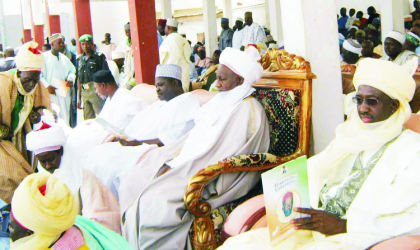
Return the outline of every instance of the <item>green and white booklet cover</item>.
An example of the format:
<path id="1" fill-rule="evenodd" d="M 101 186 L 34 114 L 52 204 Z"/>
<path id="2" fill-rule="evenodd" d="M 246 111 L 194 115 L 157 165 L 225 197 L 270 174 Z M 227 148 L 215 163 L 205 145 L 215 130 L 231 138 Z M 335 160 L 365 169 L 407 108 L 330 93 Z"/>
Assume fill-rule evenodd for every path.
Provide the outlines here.
<path id="1" fill-rule="evenodd" d="M 293 211 L 293 208 L 299 207 L 310 208 L 307 171 L 307 156 L 303 156 L 299 158 L 281 165 L 262 174 L 262 178 L 266 211 L 267 221 L 270 233 L 271 245 L 273 246 L 277 244 L 293 234 L 296 231 L 290 221 L 294 219 L 307 217 L 309 216 Z"/>

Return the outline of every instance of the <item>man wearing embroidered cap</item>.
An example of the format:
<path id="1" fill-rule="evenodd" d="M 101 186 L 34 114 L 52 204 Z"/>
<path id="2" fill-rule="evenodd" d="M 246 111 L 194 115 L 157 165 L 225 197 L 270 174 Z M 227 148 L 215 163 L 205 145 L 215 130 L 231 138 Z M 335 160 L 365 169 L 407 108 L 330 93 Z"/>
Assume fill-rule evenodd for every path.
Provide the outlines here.
<path id="1" fill-rule="evenodd" d="M 233 155 L 250 154 L 261 152 L 267 152 L 269 145 L 269 126 L 264 109 L 258 101 L 250 95 L 256 90 L 251 86 L 262 77 L 263 69 L 257 61 L 260 57 L 256 49 L 252 47 L 243 52 L 232 48 L 227 48 L 220 54 L 220 65 L 217 72 L 218 78 L 216 86 L 220 91 L 200 109 L 194 120 L 195 125 L 188 135 L 168 146 L 152 150 L 135 166 L 126 171 L 122 177 L 119 192 L 120 203 L 124 235 L 134 249 L 154 249 L 158 246 L 162 249 L 172 249 L 174 245 L 178 249 L 188 249 L 188 233 L 193 220 L 186 208 L 184 202 L 185 189 L 191 176 L 206 166 L 216 165 L 219 160 Z M 205 187 L 204 193 L 213 199 L 207 200 L 213 208 L 230 202 L 246 194 L 258 181 L 260 177 L 258 172 L 243 173 L 220 175 L 216 180 Z"/>
<path id="2" fill-rule="evenodd" d="M 308 216 L 307 218 L 293 219 L 292 224 L 297 233 L 273 247 L 269 246 L 269 232 L 267 228 L 259 229 L 228 239 L 219 250 L 285 249 L 371 249 L 392 249 L 381 246 L 381 242 L 398 236 L 409 235 L 417 235 L 420 228 L 420 199 L 418 178 L 420 178 L 420 134 L 403 128 L 404 123 L 413 115 L 408 102 L 413 98 L 416 84 L 412 76 L 418 67 L 418 62 L 414 58 L 402 66 L 386 61 L 368 58 L 361 61 L 354 76 L 353 82 L 357 91 L 353 95 L 353 103 L 347 121 L 337 127 L 335 138 L 326 149 L 308 160 L 308 176 L 310 208 L 295 208 L 295 212 L 299 212 Z"/>
<path id="3" fill-rule="evenodd" d="M 28 42 L 21 47 L 15 59 L 17 68 L 9 71 L 0 73 L 0 105 L 1 109 L 0 132 L 0 164 L 1 168 L 0 179 L 0 198 L 9 204 L 14 191 L 22 180 L 29 174 L 34 173 L 30 165 L 30 157 L 27 152 L 25 146 L 25 134 L 33 130 L 29 117 L 34 107 L 38 107 L 43 106 L 50 109 L 50 99 L 48 91 L 42 84 L 38 84 L 40 77 L 41 71 L 44 66 L 44 56 L 35 48 L 39 45 L 34 42 Z"/>
<path id="4" fill-rule="evenodd" d="M 253 12 L 246 12 L 245 15 L 245 22 L 246 26 L 244 27 L 241 46 L 245 46 L 249 44 L 254 44 L 265 43 L 266 37 L 264 29 L 258 24 L 253 22 L 252 13 Z"/>
<path id="5" fill-rule="evenodd" d="M 244 19 L 240 17 L 239 16 L 236 20 L 235 25 L 237 28 L 237 29 L 234 33 L 232 40 L 232 48 L 240 50 L 239 49 L 241 48 L 242 44 L 243 23 Z"/>
<path id="6" fill-rule="evenodd" d="M 159 100 L 137 114 L 123 132 L 127 138 L 117 138 L 118 142 L 106 143 L 95 148 L 86 155 L 86 159 L 83 167 L 91 171 L 109 188 L 117 195 L 118 183 L 114 178 L 137 163 L 142 155 L 150 149 L 160 146 L 169 145 L 190 131 L 194 125 L 193 120 L 200 107 L 200 104 L 195 96 L 191 93 L 184 94 L 181 81 L 182 77 L 181 67 L 170 64 L 166 65 L 157 65 L 155 84 Z"/>
<path id="7" fill-rule="evenodd" d="M 222 33 L 221 31 L 219 42 L 219 50 L 222 51 L 227 47 L 232 47 L 232 41 L 234 32 L 233 31 L 229 26 L 229 19 L 227 18 L 222 18 L 221 21 Z"/>
<path id="8" fill-rule="evenodd" d="M 408 61 L 415 57 L 419 59 L 419 57 L 414 51 L 408 50 L 403 50 L 403 46 L 406 42 L 406 36 L 397 31 L 390 31 L 387 36 L 385 40 L 384 45 L 385 52 L 387 56 L 382 57 L 381 60 L 391 61 L 396 64 L 401 65 L 405 64 Z M 419 37 L 413 33 L 409 34 L 410 39 L 413 43 L 416 39 L 415 36 Z"/>
<path id="9" fill-rule="evenodd" d="M 73 83 L 75 82 L 76 74 L 76 69 L 69 59 L 60 52 L 64 46 L 64 40 L 61 34 L 53 34 L 50 38 L 51 50 L 43 54 L 45 59 L 45 65 L 41 74 L 41 81 L 48 90 L 50 94 L 50 100 L 61 108 L 60 116 L 69 126 L 70 118 L 71 91 L 65 88 L 72 88 Z"/>
<path id="10" fill-rule="evenodd" d="M 27 177 L 18 188 L 14 194 L 12 203 L 10 228 L 12 244 L 11 249 L 20 250 L 36 250 L 59 249 L 73 250 L 90 249 L 125 249 L 130 250 L 131 248 L 123 238 L 118 234 L 108 229 L 95 221 L 77 215 L 77 201 L 67 186 L 57 177 L 48 173 L 36 173 Z"/>
<path id="11" fill-rule="evenodd" d="M 82 98 L 83 100 L 83 114 L 85 120 L 89 119 L 94 118 L 99 114 L 104 104 L 104 100 L 103 100 L 95 93 L 95 89 L 93 85 L 93 74 L 100 70 L 109 70 L 106 60 L 105 55 L 99 52 L 95 52 L 93 49 L 93 36 L 87 34 L 80 37 L 79 41 L 84 52 L 79 56 L 77 60 L 77 64 L 78 92 L 78 99 L 77 104 L 79 109 L 82 109 Z"/>
<path id="12" fill-rule="evenodd" d="M 190 66 L 189 62 L 191 53 L 191 49 L 190 45 L 186 39 L 182 35 L 178 34 L 178 22 L 174 19 L 168 19 L 166 25 L 165 34 L 166 32 L 167 37 L 160 46 L 159 50 L 160 60 L 160 64 L 174 64 L 180 66 L 182 69 L 182 83 L 184 91 L 187 92 L 189 91 L 190 81 Z"/>

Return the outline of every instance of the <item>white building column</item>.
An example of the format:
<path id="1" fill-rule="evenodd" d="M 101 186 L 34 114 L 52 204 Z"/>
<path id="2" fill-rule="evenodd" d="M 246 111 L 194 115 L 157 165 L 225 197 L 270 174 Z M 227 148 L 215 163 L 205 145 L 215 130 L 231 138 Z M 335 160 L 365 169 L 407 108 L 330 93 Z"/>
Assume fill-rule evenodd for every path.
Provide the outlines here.
<path id="1" fill-rule="evenodd" d="M 318 153 L 327 147 L 328 144 L 334 139 L 336 126 L 344 121 L 342 86 L 338 34 L 338 30 L 335 1 L 315 0 L 281 0 L 283 31 L 285 46 L 286 51 L 303 57 L 311 63 L 312 72 L 318 77 L 313 82 L 313 90 L 312 117 L 314 141 L 314 152 Z"/>
<path id="2" fill-rule="evenodd" d="M 24 0 L 20 0 L 21 6 L 21 13 L 23 32 L 23 39 L 25 43 L 30 41 L 32 37 L 31 34 L 32 24 L 31 15 L 31 9 L 29 1 Z"/>
<path id="3" fill-rule="evenodd" d="M 215 0 L 202 0 L 203 11 L 204 27 L 205 38 L 205 42 L 206 56 L 211 57 L 214 51 L 218 49 L 217 32 L 216 25 L 217 25 L 216 21 L 216 17 Z"/>
<path id="4" fill-rule="evenodd" d="M 404 21 L 404 4 L 403 0 L 381 0 L 381 23 L 382 37 L 384 40 L 389 31 L 395 30 L 405 34 Z"/>
<path id="5" fill-rule="evenodd" d="M 233 28 L 235 21 L 236 20 L 232 20 L 232 5 L 231 0 L 223 0 L 223 17 L 228 18 L 230 23 L 229 23 Z"/>
<path id="6" fill-rule="evenodd" d="M 172 18 L 172 9 L 171 0 L 161 0 L 161 18 L 163 19 L 167 19 Z"/>
<path id="7" fill-rule="evenodd" d="M 271 34 L 276 41 L 283 41 L 283 33 L 282 26 L 281 11 L 280 0 L 268 0 L 269 15 L 270 21 L 270 28 Z"/>
<path id="8" fill-rule="evenodd" d="M 7 41 L 5 25 L 4 13 L 3 0 L 0 0 L 0 30 L 1 42 L 3 46 L 3 50 L 7 45 Z"/>
<path id="9" fill-rule="evenodd" d="M 270 0 L 265 0 L 265 10 L 266 26 L 267 28 L 271 29 L 270 16 L 269 1 Z"/>

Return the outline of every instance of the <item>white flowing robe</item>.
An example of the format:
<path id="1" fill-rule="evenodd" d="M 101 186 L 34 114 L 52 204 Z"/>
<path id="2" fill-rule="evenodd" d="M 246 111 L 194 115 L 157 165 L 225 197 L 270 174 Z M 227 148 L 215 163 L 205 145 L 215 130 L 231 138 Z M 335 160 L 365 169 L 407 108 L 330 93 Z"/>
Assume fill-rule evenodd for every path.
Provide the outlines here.
<path id="1" fill-rule="evenodd" d="M 201 138 L 208 142 L 207 149 L 203 151 L 205 145 L 198 146 L 196 153 L 192 152 L 187 162 L 174 168 L 156 179 L 154 177 L 162 165 L 182 154 L 183 149 L 189 142 L 192 138 L 198 125 L 187 135 L 171 145 L 151 150 L 145 158 L 141 160 L 139 164 L 127 171 L 122 178 L 119 190 L 121 213 L 123 217 L 123 234 L 134 249 L 191 249 L 188 238 L 188 232 L 194 219 L 189 213 L 184 204 L 185 189 L 190 178 L 200 170 L 227 157 L 243 154 L 248 154 L 266 152 L 269 147 L 269 127 L 264 109 L 255 98 L 249 98 L 239 103 L 231 112 L 227 112 L 225 116 L 220 116 L 214 125 L 209 125 L 211 138 Z M 237 199 L 248 193 L 260 179 L 260 172 L 238 173 L 223 174 L 214 181 L 207 185 L 204 191 L 204 198 L 207 199 L 211 196 L 218 194 L 208 201 L 213 208 L 217 207 Z"/>
<path id="2" fill-rule="evenodd" d="M 265 44 L 265 32 L 263 28 L 258 24 L 257 23 L 253 23 L 249 26 L 247 25 L 243 28 L 242 33 L 242 46 L 245 46 L 249 44 L 254 44 L 259 45 L 257 44 L 261 43 Z"/>
<path id="3" fill-rule="evenodd" d="M 420 56 L 416 54 L 417 53 L 411 51 L 405 50 L 397 56 L 397 58 L 393 61 L 392 62 L 401 66 L 402 65 L 403 65 L 409 61 L 413 58 L 416 57 L 419 61 L 419 65 L 420 63 Z M 386 55 L 380 59 L 383 60 L 390 61 L 390 57 L 387 55 Z"/>
<path id="4" fill-rule="evenodd" d="M 343 218 L 347 220 L 347 233 L 328 237 L 314 231 L 312 238 L 305 235 L 305 231 L 301 231 L 274 247 L 270 247 L 268 229 L 262 229 L 253 231 L 231 238 L 219 249 L 223 250 L 227 249 L 231 250 L 238 249 L 244 250 L 263 249 L 328 249 L 332 250 L 345 249 L 364 249 L 388 239 L 403 235 L 420 235 L 420 192 L 420 181 L 420 135 L 410 130 L 405 130 L 396 141 L 390 144 L 367 178 L 359 192 L 351 204 Z M 339 167 L 349 173 L 358 155 L 350 155 Z M 319 157 L 315 156 L 308 160 L 308 170 L 317 161 Z M 365 157 L 365 151 L 363 159 L 364 164 L 369 157 Z M 371 156 L 378 149 L 369 152 Z M 311 190 L 319 188 L 309 186 Z"/>
<path id="5" fill-rule="evenodd" d="M 242 45 L 243 31 L 245 29 L 240 29 L 242 30 L 236 30 L 234 33 L 232 41 L 232 48 L 240 50 L 238 49 L 240 49 Z"/>
<path id="6" fill-rule="evenodd" d="M 130 125 L 125 129 L 125 133 L 138 141 L 158 139 L 165 145 L 169 145 L 190 131 L 194 126 L 194 118 L 200 107 L 198 99 L 191 94 L 187 93 L 179 96 L 168 102 L 164 101 L 158 101 L 135 116 Z M 113 180 L 119 175 L 129 168 L 133 166 L 138 162 L 142 155 L 152 148 L 156 148 L 156 145 L 144 145 L 132 147 L 130 146 L 123 146 L 118 142 L 104 144 L 96 147 L 85 156 L 84 168 L 90 170 L 96 176 L 118 197 L 117 191 L 119 180 Z"/>
<path id="7" fill-rule="evenodd" d="M 74 66 L 68 58 L 64 55 L 59 52 L 58 57 L 52 54 L 50 50 L 47 52 L 43 53 L 45 60 L 45 65 L 41 73 L 40 80 L 47 89 L 50 86 L 53 78 L 64 81 L 72 81 L 74 84 L 76 70 Z M 70 102 L 71 104 L 70 95 L 70 90 L 65 97 L 57 95 L 50 95 L 51 102 L 52 102 L 59 106 L 61 111 L 59 117 L 65 121 L 68 126 L 70 118 Z"/>
<path id="8" fill-rule="evenodd" d="M 190 80 L 190 67 L 189 60 L 191 53 L 191 48 L 187 40 L 178 33 L 173 33 L 169 35 L 162 43 L 159 49 L 160 60 L 160 64 L 174 64 L 180 66 L 182 69 L 182 82 L 184 91 L 188 93 L 190 83 L 189 78 Z"/>
<path id="9" fill-rule="evenodd" d="M 103 119 L 115 127 L 122 131 L 130 124 L 134 117 L 144 109 L 148 107 L 147 103 L 140 100 L 128 90 L 124 88 L 119 88 L 112 98 L 108 98 L 105 103 L 103 108 L 98 117 Z M 102 144 L 107 137 L 111 134 L 103 129 L 102 126 L 93 121 L 88 121 L 77 126 L 70 134 L 68 140 L 68 144 L 77 149 L 80 154 L 78 155 L 82 156 L 98 145 Z M 81 164 L 83 158 L 79 156 Z"/>

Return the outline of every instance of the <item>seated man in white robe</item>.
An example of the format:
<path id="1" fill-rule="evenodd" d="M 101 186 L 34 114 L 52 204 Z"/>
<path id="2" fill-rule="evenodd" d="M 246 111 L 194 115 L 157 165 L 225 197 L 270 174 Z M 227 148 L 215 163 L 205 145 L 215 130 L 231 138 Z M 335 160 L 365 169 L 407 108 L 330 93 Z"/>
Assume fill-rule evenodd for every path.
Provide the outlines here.
<path id="1" fill-rule="evenodd" d="M 184 193 L 190 177 L 202 169 L 215 164 L 227 157 L 244 154 L 267 152 L 269 145 L 269 126 L 263 106 L 251 95 L 255 90 L 251 85 L 262 78 L 263 70 L 258 61 L 259 55 L 255 48 L 251 48 L 244 52 L 231 48 L 225 48 L 220 57 L 220 66 L 217 72 L 218 77 L 217 84 L 219 91 L 213 98 L 202 107 L 194 120 L 196 125 L 188 134 L 171 145 L 151 150 L 135 167 L 129 169 L 120 179 L 119 195 L 123 226 L 123 235 L 134 249 L 186 249 L 191 247 L 188 243 L 188 233 L 193 221 L 184 204 Z M 213 197 L 208 201 L 214 208 L 237 199 L 248 193 L 260 179 L 260 172 L 223 174 L 205 188 L 205 198 Z"/>
<path id="2" fill-rule="evenodd" d="M 133 166 L 138 162 L 142 155 L 150 149 L 158 146 L 169 145 L 191 130 L 194 126 L 194 118 L 201 106 L 197 98 L 191 93 L 183 94 L 184 92 L 182 85 L 182 67 L 173 64 L 157 65 L 155 84 L 157 93 L 160 100 L 154 103 L 149 107 L 145 109 L 135 116 L 131 123 L 124 131 L 125 139 L 118 138 L 119 142 L 106 143 L 100 146 L 96 147 L 85 156 L 84 168 L 91 170 L 113 193 L 117 195 L 118 180 L 114 184 L 114 178 L 127 169 Z"/>
<path id="3" fill-rule="evenodd" d="M 268 228 L 259 229 L 228 239 L 220 250 L 286 249 L 367 249 L 385 240 L 402 235 L 418 235 L 420 231 L 420 181 L 420 134 L 403 128 L 404 123 L 412 116 L 409 102 L 413 97 L 416 84 L 412 76 L 417 69 L 418 63 L 416 57 L 403 66 L 401 66 L 386 61 L 367 58 L 361 61 L 353 80 L 357 93 L 353 99 L 355 104 L 348 120 L 336 128 L 336 137 L 325 150 L 308 160 L 308 176 L 310 203 L 312 208 L 295 208 L 296 211 L 310 216 L 306 218 L 291 220 L 297 233 L 271 248 Z"/>
<path id="4" fill-rule="evenodd" d="M 110 190 L 105 187 L 90 171 L 82 169 L 76 162 L 77 154 L 75 154 L 76 151 L 66 144 L 66 137 L 63 128 L 57 124 L 51 124 L 53 127 L 29 133 L 26 137 L 27 149 L 33 152 L 38 158 L 39 162 L 42 167 L 41 172 L 45 170 L 56 175 L 63 180 L 77 199 L 78 213 L 88 218 L 96 221 L 116 232 L 121 234 L 121 230 L 119 220 L 119 205 L 117 200 Z"/>
<path id="5" fill-rule="evenodd" d="M 106 101 L 103 108 L 98 117 L 94 120 L 87 121 L 82 124 L 77 126 L 70 134 L 68 143 L 78 150 L 82 154 L 103 143 L 107 137 L 112 134 L 108 131 L 110 127 L 117 130 L 124 130 L 131 122 L 136 115 L 149 105 L 147 103 L 140 100 L 136 97 L 127 89 L 118 87 L 112 74 L 109 70 L 102 70 L 97 72 L 93 75 L 94 85 L 99 96 Z"/>

